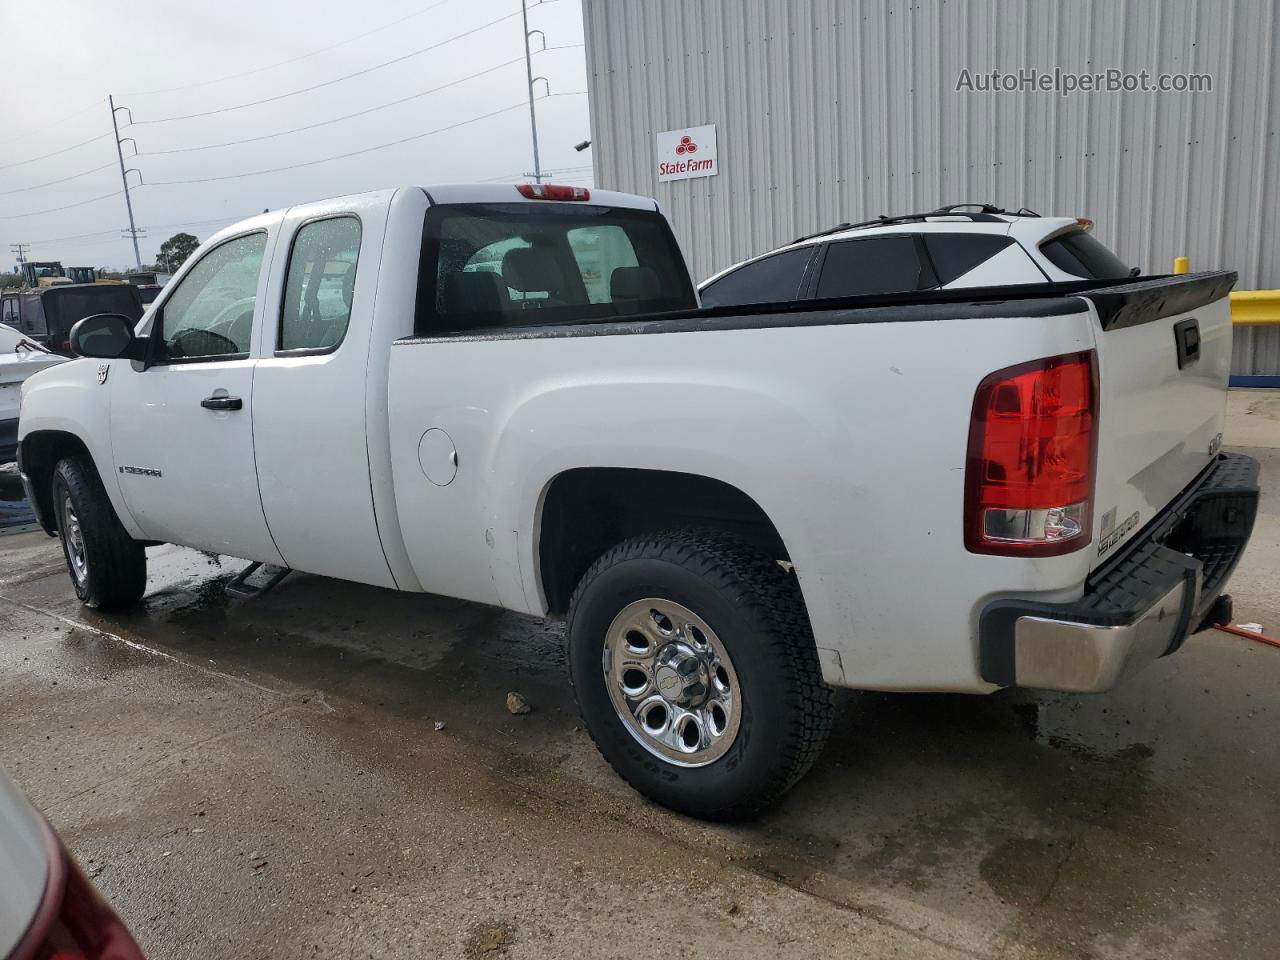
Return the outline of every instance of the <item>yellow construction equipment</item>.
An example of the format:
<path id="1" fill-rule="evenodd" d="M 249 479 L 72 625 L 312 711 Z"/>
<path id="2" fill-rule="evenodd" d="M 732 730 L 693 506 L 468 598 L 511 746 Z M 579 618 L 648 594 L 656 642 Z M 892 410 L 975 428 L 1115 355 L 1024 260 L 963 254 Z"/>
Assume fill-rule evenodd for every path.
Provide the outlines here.
<path id="1" fill-rule="evenodd" d="M 70 284 L 74 281 L 67 277 L 65 270 L 60 262 L 35 262 L 29 261 L 21 264 L 26 287 L 32 289 L 38 289 L 61 285 Z"/>

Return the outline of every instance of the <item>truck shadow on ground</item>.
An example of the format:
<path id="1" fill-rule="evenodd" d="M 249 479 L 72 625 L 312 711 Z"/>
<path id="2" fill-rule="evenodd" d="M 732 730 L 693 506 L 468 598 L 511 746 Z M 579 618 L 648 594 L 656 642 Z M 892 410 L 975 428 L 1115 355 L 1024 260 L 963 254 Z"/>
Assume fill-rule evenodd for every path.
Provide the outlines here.
<path id="1" fill-rule="evenodd" d="M 374 736 L 383 723 L 409 724 L 426 739 L 442 721 L 451 735 L 494 756 L 514 786 L 591 805 L 611 817 L 704 849 L 826 901 L 926 930 L 932 916 L 971 929 L 988 947 L 990 930 L 1051 957 L 1063 955 L 1064 938 L 1083 945 L 1081 956 L 1124 956 L 1130 948 L 1224 941 L 1247 953 L 1258 937 L 1278 935 L 1274 911 L 1262 911 L 1250 877 L 1275 876 L 1280 860 L 1273 829 L 1273 798 L 1280 790 L 1280 755 L 1255 715 L 1280 694 L 1280 663 L 1201 636 L 1120 691 L 1090 698 L 1011 691 L 985 696 L 839 692 L 836 731 L 816 767 L 776 809 L 751 823 L 725 826 L 693 822 L 649 805 L 613 776 L 583 732 L 563 670 L 563 626 L 458 600 L 393 592 L 294 573 L 272 592 L 249 600 L 230 599 L 222 589 L 233 574 L 217 560 L 185 552 L 188 573 L 153 588 L 140 612 L 93 619 L 100 625 L 182 658 L 269 686 L 319 690 L 361 714 Z M 504 707 L 507 692 L 518 691 L 535 707 L 529 716 L 512 717 Z"/>

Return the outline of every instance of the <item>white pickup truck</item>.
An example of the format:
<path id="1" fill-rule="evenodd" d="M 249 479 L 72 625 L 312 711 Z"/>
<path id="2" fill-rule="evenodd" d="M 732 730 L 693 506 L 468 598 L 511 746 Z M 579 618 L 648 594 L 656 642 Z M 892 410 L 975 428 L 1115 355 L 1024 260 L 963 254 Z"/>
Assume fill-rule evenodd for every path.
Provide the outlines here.
<path id="1" fill-rule="evenodd" d="M 643 794 L 679 810 L 716 819 L 746 816 L 781 796 L 813 763 L 831 727 L 831 687 L 987 693 L 1009 685 L 1094 692 L 1178 646 L 1193 629 L 1230 614 L 1222 590 L 1253 528 L 1257 463 L 1220 452 L 1231 342 L 1227 273 L 1002 287 L 701 309 L 670 228 L 651 199 L 581 188 L 527 185 L 405 188 L 314 203 L 246 220 L 205 242 L 136 325 L 114 315 L 83 319 L 71 339 L 82 357 L 27 381 L 20 423 L 20 465 L 44 530 L 61 538 L 77 593 L 91 607 L 125 607 L 144 595 L 147 543 L 171 542 L 302 571 L 407 591 L 425 591 L 567 620 L 569 674 L 587 727 L 610 764 Z"/>

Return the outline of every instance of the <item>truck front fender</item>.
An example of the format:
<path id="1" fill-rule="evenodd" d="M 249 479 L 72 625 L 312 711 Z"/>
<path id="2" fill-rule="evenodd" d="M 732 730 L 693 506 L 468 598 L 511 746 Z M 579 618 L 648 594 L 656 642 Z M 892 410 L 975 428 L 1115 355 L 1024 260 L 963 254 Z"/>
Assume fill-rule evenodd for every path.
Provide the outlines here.
<path id="1" fill-rule="evenodd" d="M 60 450 L 74 450 L 77 443 L 91 457 L 114 509 L 122 524 L 131 536 L 142 540 L 142 534 L 129 511 L 119 488 L 110 439 L 110 391 L 108 386 L 112 366 L 129 361 L 101 361 L 82 358 L 52 367 L 31 377 L 23 384 L 18 439 L 23 472 L 37 497 L 48 497 L 47 487 Z M 51 533 L 50 521 L 42 514 L 41 524 Z M 38 503 L 37 510 L 48 505 Z"/>

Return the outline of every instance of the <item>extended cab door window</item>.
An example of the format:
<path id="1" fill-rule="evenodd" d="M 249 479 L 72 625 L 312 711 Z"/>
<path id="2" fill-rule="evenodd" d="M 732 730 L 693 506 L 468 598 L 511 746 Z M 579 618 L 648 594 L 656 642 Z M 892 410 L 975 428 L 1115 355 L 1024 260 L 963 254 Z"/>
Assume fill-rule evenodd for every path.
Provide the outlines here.
<path id="1" fill-rule="evenodd" d="M 304 351 L 318 353 L 335 349 L 343 340 L 350 320 L 361 235 L 360 221 L 354 216 L 341 216 L 304 224 L 296 234 L 290 256 L 280 323 L 277 352 Z"/>
<path id="2" fill-rule="evenodd" d="M 786 251 L 750 262 L 704 287 L 701 291 L 702 306 L 709 307 L 793 301 L 799 296 L 802 282 L 816 246 L 807 246 Z"/>
<path id="3" fill-rule="evenodd" d="M 248 356 L 259 280 L 267 239 L 266 233 L 253 233 L 226 241 L 205 254 L 186 275 L 164 303 L 155 323 L 153 360 L 159 364 L 212 359 L 234 359 Z"/>
<path id="4" fill-rule="evenodd" d="M 13 327 L 17 329 L 18 324 L 17 305 L 16 298 L 9 297 L 3 300 L 2 314 L 0 314 L 0 322 Z"/>
<path id="5" fill-rule="evenodd" d="M 931 288 L 937 284 L 931 270 L 921 258 L 915 237 L 911 235 L 894 235 L 833 242 L 828 245 L 815 295 L 818 299 L 899 293 Z"/>

